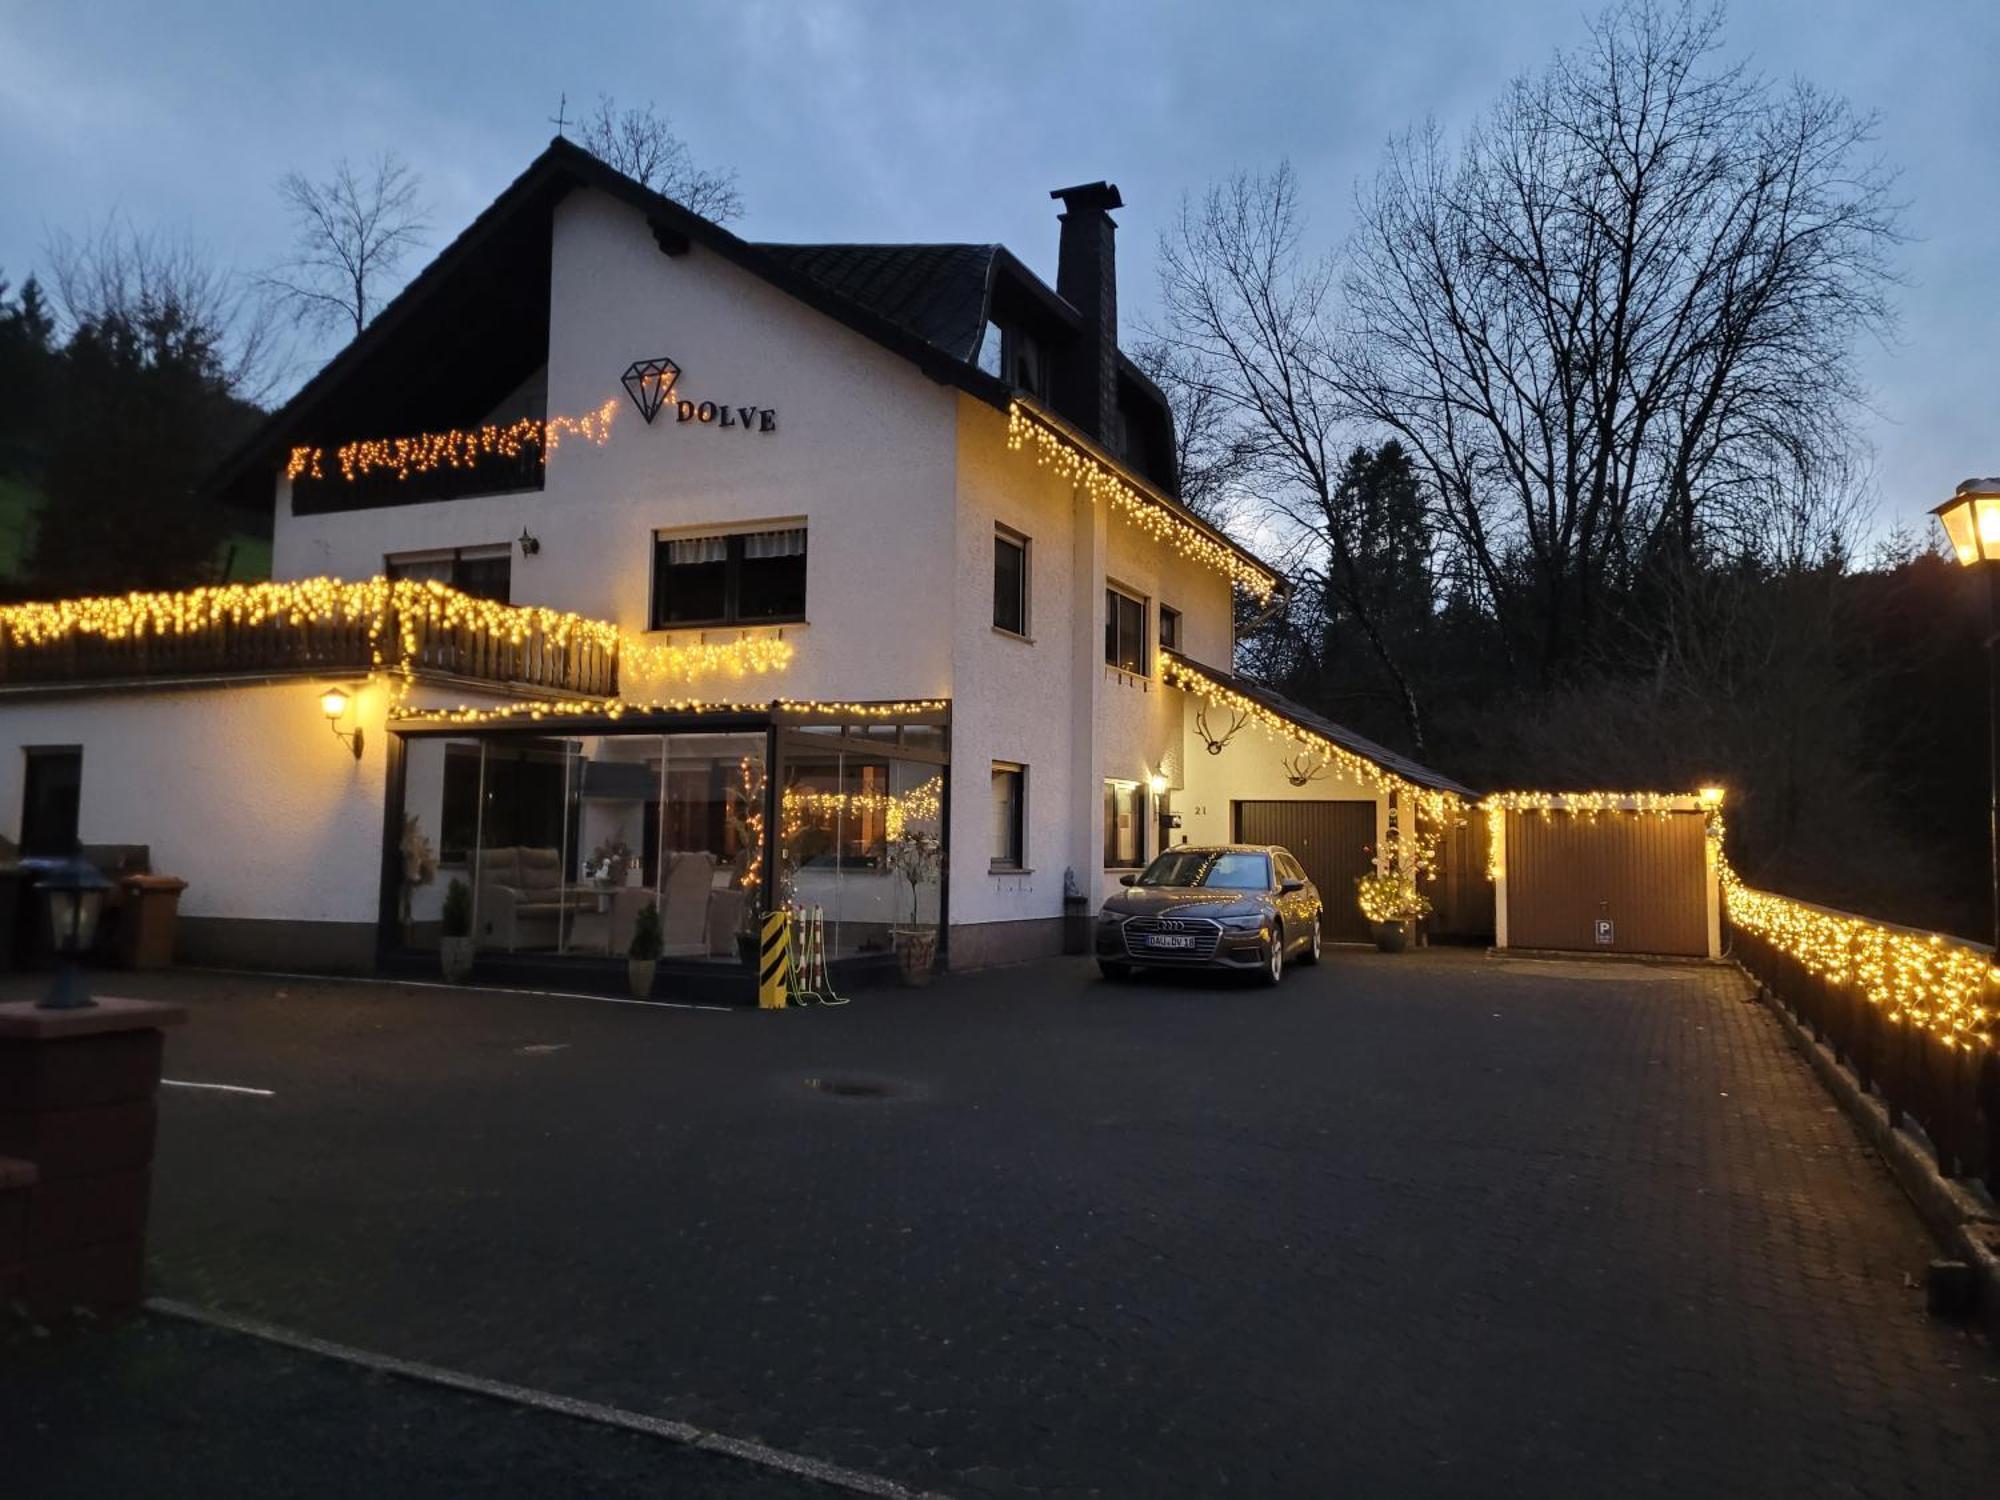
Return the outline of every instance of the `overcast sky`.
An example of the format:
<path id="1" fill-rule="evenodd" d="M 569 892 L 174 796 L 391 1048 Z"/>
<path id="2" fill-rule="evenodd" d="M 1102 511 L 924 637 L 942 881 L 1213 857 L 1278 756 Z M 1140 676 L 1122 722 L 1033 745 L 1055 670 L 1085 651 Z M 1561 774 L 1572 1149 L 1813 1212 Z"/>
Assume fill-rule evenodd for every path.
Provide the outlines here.
<path id="1" fill-rule="evenodd" d="M 1579 39 L 1587 6 L 1564 0 L 1276 0 L 1230 5 L 841 3 L 834 0 L 563 4 L 244 0 L 0 0 L 0 272 L 15 281 L 42 263 L 49 233 L 83 228 L 114 209 L 138 224 L 190 232 L 224 259 L 252 268 L 282 253 L 286 232 L 273 187 L 281 173 L 394 147 L 423 174 L 440 245 L 484 206 L 546 142 L 563 91 L 573 114 L 600 91 L 667 110 L 702 164 L 736 168 L 748 214 L 735 228 L 753 238 L 1002 241 L 1053 282 L 1056 224 L 1048 188 L 1104 177 L 1121 186 L 1121 298 L 1128 326 L 1150 306 L 1154 237 L 1181 194 L 1237 167 L 1263 168 L 1289 155 L 1307 188 L 1314 237 L 1332 246 L 1344 235 L 1355 181 L 1373 171 L 1386 137 L 1429 115 L 1460 128 L 1516 74 Z M 1881 153 L 1901 171 L 1912 241 L 1903 251 L 1902 331 L 1894 348 L 1865 350 L 1884 526 L 1918 518 L 1963 476 L 2000 472 L 2000 10 L 1996 0 L 1739 0 L 1731 9 L 1727 49 L 1775 75 L 1800 74 L 1881 115 Z"/>

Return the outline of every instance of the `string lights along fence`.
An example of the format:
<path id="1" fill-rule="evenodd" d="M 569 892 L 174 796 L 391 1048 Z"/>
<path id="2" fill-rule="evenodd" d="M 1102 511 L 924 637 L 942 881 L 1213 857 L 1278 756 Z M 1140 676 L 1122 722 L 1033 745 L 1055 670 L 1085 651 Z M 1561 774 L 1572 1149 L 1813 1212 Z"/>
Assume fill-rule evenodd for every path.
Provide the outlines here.
<path id="1" fill-rule="evenodd" d="M 0 684 L 265 671 L 390 674 L 406 681 L 421 672 L 538 687 L 598 702 L 617 697 L 622 677 L 655 680 L 739 679 L 785 670 L 794 650 L 783 638 L 757 636 L 726 642 L 655 643 L 627 635 L 612 623 L 546 607 L 513 605 L 461 593 L 440 582 L 377 577 L 358 581 L 317 578 L 0 606 Z"/>
<path id="2" fill-rule="evenodd" d="M 1723 863 L 1723 890 L 1734 958 L 1846 1063 L 1863 1087 L 1879 1093 L 1895 1125 L 1912 1118 L 1929 1138 L 1942 1174 L 1980 1176 L 1992 1192 L 2000 1193 L 2000 1049 L 1996 1049 L 1996 1016 L 2000 1016 L 2000 973 L 1987 950 L 1935 933 L 1903 928 L 1748 887 Z"/>

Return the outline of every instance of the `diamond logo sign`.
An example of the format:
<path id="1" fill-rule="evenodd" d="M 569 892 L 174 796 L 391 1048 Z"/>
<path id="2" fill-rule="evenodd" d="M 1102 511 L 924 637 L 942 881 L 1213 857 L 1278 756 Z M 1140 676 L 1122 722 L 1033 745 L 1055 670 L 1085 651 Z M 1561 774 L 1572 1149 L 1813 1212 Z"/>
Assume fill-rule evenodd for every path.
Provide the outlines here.
<path id="1" fill-rule="evenodd" d="M 679 366 L 668 357 L 634 361 L 623 375 L 622 382 L 646 422 L 651 424 L 671 393 L 680 372 Z"/>

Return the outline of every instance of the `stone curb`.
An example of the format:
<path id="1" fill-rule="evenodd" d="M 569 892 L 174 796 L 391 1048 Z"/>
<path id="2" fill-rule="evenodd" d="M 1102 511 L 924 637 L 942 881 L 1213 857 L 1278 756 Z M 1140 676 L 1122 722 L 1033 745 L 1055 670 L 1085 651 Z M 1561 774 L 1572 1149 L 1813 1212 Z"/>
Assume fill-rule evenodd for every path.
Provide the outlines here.
<path id="1" fill-rule="evenodd" d="M 1970 1265 L 1979 1285 L 1975 1315 L 1992 1345 L 2000 1350 L 2000 1218 L 1974 1194 L 1939 1172 L 1932 1154 L 1907 1133 L 1891 1125 L 1886 1105 L 1872 1094 L 1863 1091 L 1857 1079 L 1755 975 L 1738 965 L 1754 988 L 1757 999 L 1779 1020 L 1791 1042 L 1882 1158 L 1938 1243 Z"/>

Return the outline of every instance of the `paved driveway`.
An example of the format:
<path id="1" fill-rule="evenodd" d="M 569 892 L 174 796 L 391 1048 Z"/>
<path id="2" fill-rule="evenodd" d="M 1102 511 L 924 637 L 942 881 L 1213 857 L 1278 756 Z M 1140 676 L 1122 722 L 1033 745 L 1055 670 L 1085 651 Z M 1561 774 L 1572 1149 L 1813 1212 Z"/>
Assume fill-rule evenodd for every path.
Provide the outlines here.
<path id="1" fill-rule="evenodd" d="M 479 993 L 179 975 L 142 988 L 197 997 L 195 1022 L 169 1044 L 169 1076 L 273 1090 L 272 1096 L 169 1089 L 154 1220 L 158 1291 L 368 1348 L 695 1423 L 948 1492 L 1124 1494 L 1973 1494 L 2000 1473 L 2000 1358 L 1924 1317 L 1919 1283 L 1931 1246 L 1878 1164 L 1729 970 L 1527 963 L 1434 950 L 1393 957 L 1343 952 L 1272 991 L 1200 983 L 1104 985 L 1082 963 L 1055 960 L 818 1011 L 718 1014 Z"/>

